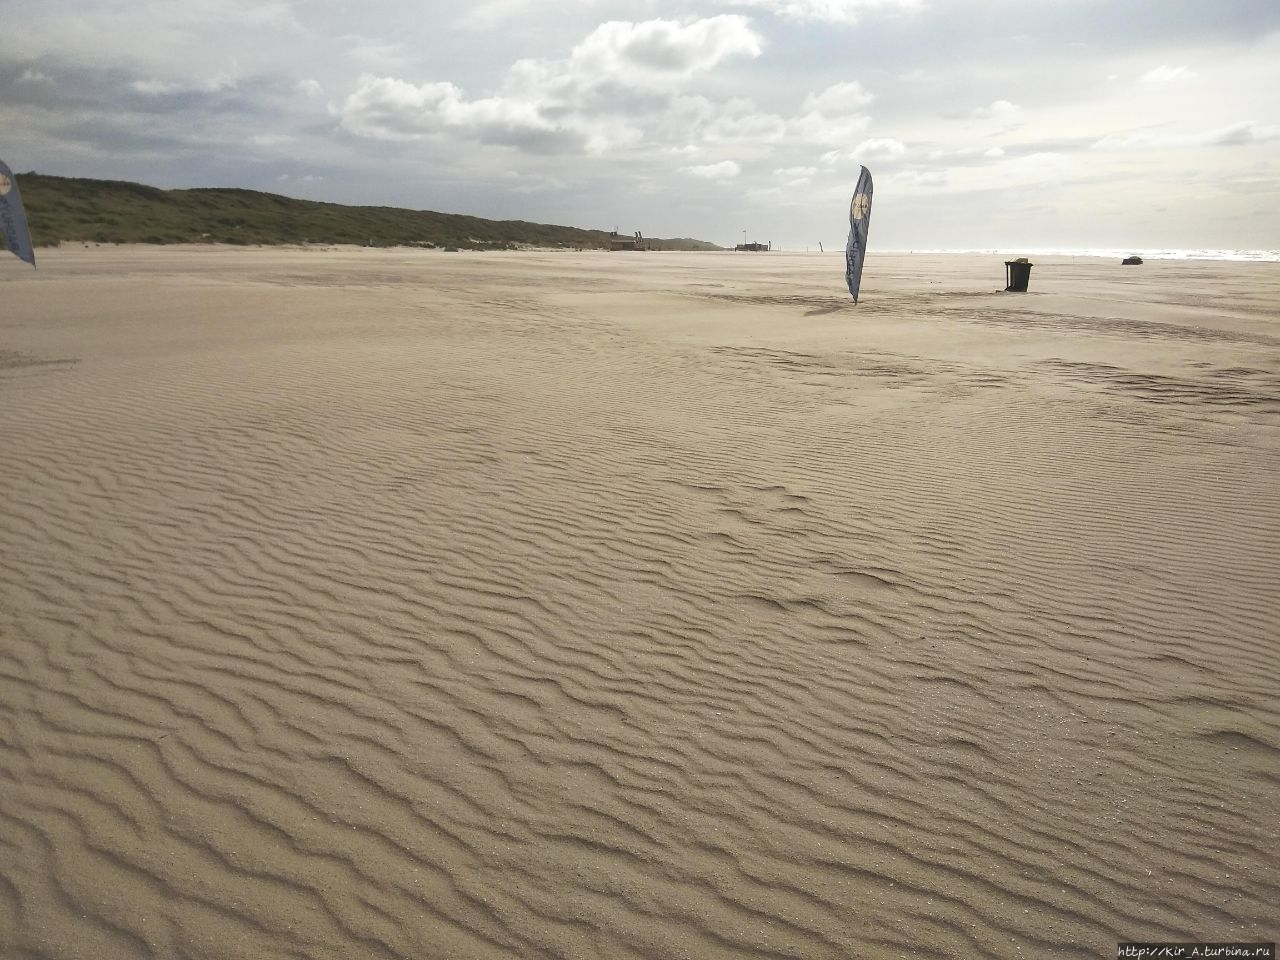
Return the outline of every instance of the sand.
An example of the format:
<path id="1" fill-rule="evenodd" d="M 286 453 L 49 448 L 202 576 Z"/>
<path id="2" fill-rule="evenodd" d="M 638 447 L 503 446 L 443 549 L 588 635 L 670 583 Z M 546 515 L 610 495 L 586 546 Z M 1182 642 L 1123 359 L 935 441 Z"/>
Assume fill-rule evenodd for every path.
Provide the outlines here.
<path id="1" fill-rule="evenodd" d="M 1280 927 L 1280 264 L 1038 258 L 1027 295 L 1005 294 L 1003 256 L 872 255 L 859 307 L 842 295 L 841 256 L 68 247 L 0 265 L 0 954 L 7 958 L 590 958 L 1103 957 L 1121 940 L 1276 940 Z"/>

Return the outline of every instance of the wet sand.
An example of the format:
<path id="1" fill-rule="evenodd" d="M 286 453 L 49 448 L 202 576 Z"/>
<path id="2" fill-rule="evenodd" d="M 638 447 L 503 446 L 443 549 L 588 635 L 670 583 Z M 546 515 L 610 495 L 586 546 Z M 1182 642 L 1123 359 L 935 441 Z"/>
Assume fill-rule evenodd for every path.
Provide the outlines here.
<path id="1" fill-rule="evenodd" d="M 1260 941 L 1280 934 L 1280 264 L 1037 259 L 1028 295 L 1004 294 L 1003 256 L 871 256 L 857 308 L 843 294 L 839 255 L 445 253 L 409 251 L 68 248 L 0 270 L 0 956 L 18 958 L 822 958 L 1113 957 L 1116 941 Z"/>

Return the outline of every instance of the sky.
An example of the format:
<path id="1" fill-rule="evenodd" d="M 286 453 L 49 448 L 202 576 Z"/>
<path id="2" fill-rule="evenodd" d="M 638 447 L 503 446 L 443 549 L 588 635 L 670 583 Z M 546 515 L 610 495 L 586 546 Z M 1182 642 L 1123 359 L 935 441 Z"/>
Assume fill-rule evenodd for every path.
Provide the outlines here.
<path id="1" fill-rule="evenodd" d="M 161 187 L 234 186 L 338 203 L 384 205 L 732 243 L 753 240 L 792 250 L 843 247 L 850 194 L 862 164 L 876 177 L 870 246 L 885 249 L 1280 249 L 1280 0 L 540 0 L 5 0 L 0 45 L 0 156 L 17 172 L 129 180 Z"/>

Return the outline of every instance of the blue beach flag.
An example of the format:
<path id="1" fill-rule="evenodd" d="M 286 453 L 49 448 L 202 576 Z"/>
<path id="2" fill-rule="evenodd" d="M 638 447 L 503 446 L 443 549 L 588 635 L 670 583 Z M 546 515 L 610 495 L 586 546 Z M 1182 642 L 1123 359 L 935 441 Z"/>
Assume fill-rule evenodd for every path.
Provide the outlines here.
<path id="1" fill-rule="evenodd" d="M 850 293 L 856 305 L 858 299 L 867 241 L 872 202 L 873 188 L 872 177 L 867 167 L 863 166 L 850 204 L 850 229 L 846 251 L 846 281 Z"/>
<path id="2" fill-rule="evenodd" d="M 0 160 L 0 233 L 3 237 L 8 250 L 35 267 L 35 256 L 17 183 L 10 169 L 4 162 Z"/>

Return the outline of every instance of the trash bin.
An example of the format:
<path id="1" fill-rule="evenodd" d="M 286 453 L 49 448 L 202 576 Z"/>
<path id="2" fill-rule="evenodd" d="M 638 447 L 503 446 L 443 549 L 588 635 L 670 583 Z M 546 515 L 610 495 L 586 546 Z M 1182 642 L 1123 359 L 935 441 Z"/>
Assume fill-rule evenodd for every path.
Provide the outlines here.
<path id="1" fill-rule="evenodd" d="M 1005 262 L 1007 278 L 1006 292 L 1027 292 L 1031 267 L 1034 266 L 1025 258 L 1020 258 L 1016 260 Z"/>

